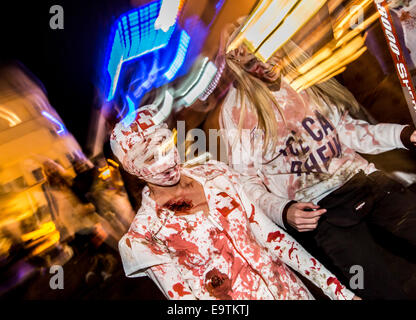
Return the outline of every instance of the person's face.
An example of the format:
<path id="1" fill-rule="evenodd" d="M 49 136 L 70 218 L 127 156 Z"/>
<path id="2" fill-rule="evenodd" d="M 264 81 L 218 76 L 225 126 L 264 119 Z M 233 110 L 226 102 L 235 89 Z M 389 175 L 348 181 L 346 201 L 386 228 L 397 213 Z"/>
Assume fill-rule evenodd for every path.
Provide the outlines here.
<path id="1" fill-rule="evenodd" d="M 179 165 L 180 161 L 179 154 L 172 137 L 172 132 L 167 129 L 158 129 L 156 132 L 145 137 L 144 144 L 143 156 L 140 162 L 141 169 L 140 170 L 140 178 L 149 183 L 160 186 L 171 186 L 177 184 L 180 179 L 180 169 Z"/>
<path id="2" fill-rule="evenodd" d="M 280 65 L 281 59 L 276 56 L 272 56 L 268 61 L 264 63 L 259 60 L 242 44 L 240 47 L 234 50 L 233 55 L 233 59 L 237 61 L 245 71 L 260 79 L 267 83 L 273 83 L 280 79 Z"/>

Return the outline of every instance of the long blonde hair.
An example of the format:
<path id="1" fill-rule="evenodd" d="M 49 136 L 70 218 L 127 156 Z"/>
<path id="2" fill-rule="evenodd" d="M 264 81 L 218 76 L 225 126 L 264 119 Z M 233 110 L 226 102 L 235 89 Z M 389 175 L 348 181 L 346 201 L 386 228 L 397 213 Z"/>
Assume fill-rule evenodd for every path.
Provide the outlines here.
<path id="1" fill-rule="evenodd" d="M 257 116 L 259 129 L 264 131 L 264 137 L 263 154 L 269 150 L 275 150 L 279 137 L 275 134 L 278 125 L 275 113 L 275 107 L 286 123 L 283 111 L 266 83 L 249 73 L 233 59 L 225 54 L 225 59 L 228 70 L 235 80 L 234 82 L 237 92 L 237 96 L 240 101 L 241 109 L 239 123 L 239 130 L 241 131 L 247 111 L 247 99 L 252 110 Z M 341 114 L 347 110 L 353 112 L 357 112 L 360 108 L 359 104 L 351 93 L 335 79 L 332 78 L 324 82 L 316 84 L 305 90 L 312 102 L 324 113 L 332 113 L 335 106 Z M 311 57 L 292 41 L 288 41 L 281 50 L 284 54 L 281 73 L 283 77 L 290 75 L 290 79 L 294 79 L 301 74 L 296 69 Z M 225 50 L 231 42 L 234 37 L 240 30 L 242 26 L 241 24 L 228 38 L 226 42 Z M 230 34 L 224 33 L 225 37 Z"/>

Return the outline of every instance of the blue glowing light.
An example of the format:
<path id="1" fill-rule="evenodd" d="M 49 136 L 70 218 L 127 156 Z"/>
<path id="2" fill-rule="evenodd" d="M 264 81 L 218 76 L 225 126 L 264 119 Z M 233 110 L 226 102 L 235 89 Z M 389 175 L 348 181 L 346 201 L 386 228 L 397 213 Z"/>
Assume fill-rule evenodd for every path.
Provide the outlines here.
<path id="1" fill-rule="evenodd" d="M 179 44 L 177 52 L 175 58 L 172 63 L 170 67 L 166 73 L 164 74 L 165 76 L 169 81 L 172 80 L 182 66 L 184 62 L 185 58 L 189 45 L 190 40 L 190 36 L 183 30 L 182 30 Z"/>
<path id="2" fill-rule="evenodd" d="M 222 7 L 225 2 L 225 0 L 222 0 L 218 1 L 218 2 L 215 7 L 217 12 L 218 11 L 222 8 Z"/>
<path id="3" fill-rule="evenodd" d="M 57 119 L 47 112 L 46 111 L 42 111 L 41 114 L 49 120 L 55 124 L 59 126 L 59 131 L 58 129 L 57 134 L 61 135 L 65 133 L 65 127 L 62 122 Z"/>
<path id="4" fill-rule="evenodd" d="M 126 99 L 128 107 L 128 111 L 126 116 L 122 121 L 123 125 L 127 127 L 128 126 L 135 120 L 136 112 L 136 110 L 134 102 L 128 97 L 130 96 L 126 96 Z"/>
<path id="5" fill-rule="evenodd" d="M 113 37 L 107 67 L 108 74 L 110 78 L 110 86 L 108 91 L 107 100 L 109 101 L 113 99 L 116 91 L 122 67 L 124 62 L 130 61 L 146 54 L 165 47 L 168 43 L 177 24 L 174 24 L 166 33 L 161 29 L 155 30 L 154 25 L 159 13 L 161 5 L 161 0 L 158 0 L 126 13 L 119 17 L 115 23 L 113 29 Z"/>

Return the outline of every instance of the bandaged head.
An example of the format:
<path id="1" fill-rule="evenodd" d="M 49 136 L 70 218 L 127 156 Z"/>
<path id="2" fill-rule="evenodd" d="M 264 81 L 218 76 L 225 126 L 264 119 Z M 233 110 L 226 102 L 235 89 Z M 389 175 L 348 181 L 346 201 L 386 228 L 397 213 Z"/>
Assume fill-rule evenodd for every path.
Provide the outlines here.
<path id="1" fill-rule="evenodd" d="M 121 122 L 116 125 L 111 135 L 110 143 L 113 153 L 119 160 L 125 170 L 131 174 L 135 175 L 147 182 L 158 185 L 165 186 L 176 184 L 180 180 L 179 163 L 179 155 L 177 150 L 172 141 L 172 133 L 165 123 L 158 124 L 153 121 L 158 109 L 151 105 L 140 108 L 135 119 L 130 125 L 126 126 Z"/>

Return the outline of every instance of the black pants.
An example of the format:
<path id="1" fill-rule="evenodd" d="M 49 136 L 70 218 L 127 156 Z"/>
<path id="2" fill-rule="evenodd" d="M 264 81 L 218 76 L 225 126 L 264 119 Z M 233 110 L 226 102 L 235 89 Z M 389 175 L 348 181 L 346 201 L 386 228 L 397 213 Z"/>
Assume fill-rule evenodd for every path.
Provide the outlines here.
<path id="1" fill-rule="evenodd" d="M 376 172 L 368 176 L 362 173 L 357 174 L 345 185 L 317 203 L 328 210 L 321 219 L 316 230 L 304 235 L 300 233 L 295 234 L 296 238 L 301 237 L 300 241 L 349 287 L 350 281 L 357 273 L 353 266 L 363 267 L 363 288 L 350 288 L 358 295 L 365 299 L 416 299 L 416 194 L 388 177 L 381 172 Z"/>

